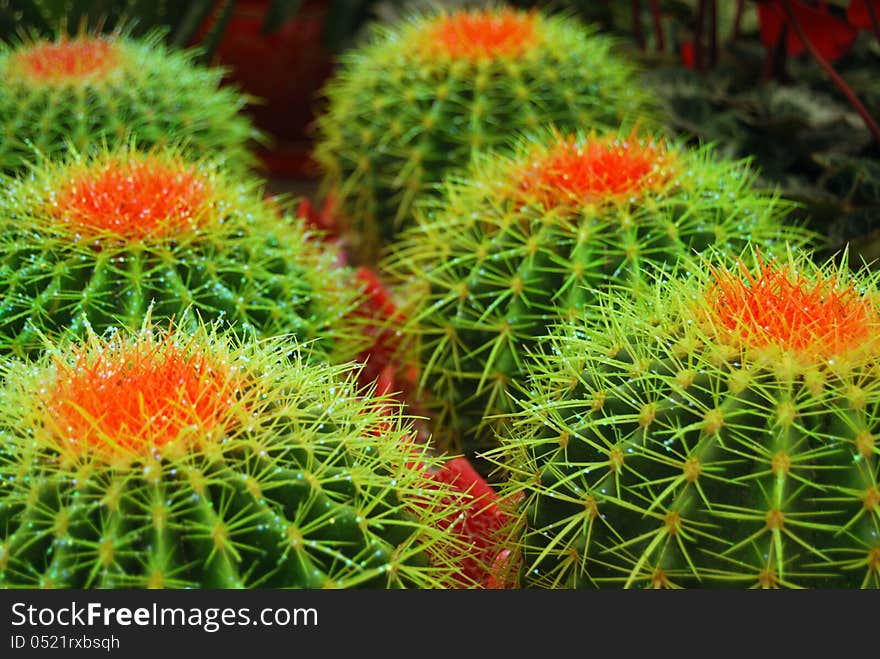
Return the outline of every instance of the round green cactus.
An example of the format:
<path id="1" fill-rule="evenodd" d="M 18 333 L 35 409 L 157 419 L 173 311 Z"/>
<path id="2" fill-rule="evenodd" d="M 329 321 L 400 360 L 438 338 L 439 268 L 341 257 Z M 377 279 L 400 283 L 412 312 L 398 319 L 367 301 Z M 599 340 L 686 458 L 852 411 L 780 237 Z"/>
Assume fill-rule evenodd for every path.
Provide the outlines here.
<path id="1" fill-rule="evenodd" d="M 658 279 L 653 294 L 640 300 L 605 292 L 594 310 L 557 328 L 540 359 L 536 359 L 509 431 L 491 456 L 500 466 L 504 494 L 519 502 L 518 521 L 507 530 L 522 587 L 549 588 L 635 587 L 763 588 L 880 588 L 880 360 L 880 292 L 876 273 L 815 261 L 807 250 L 772 259 L 750 249 L 736 265 L 710 256 L 685 265 L 687 276 Z"/>
<path id="2" fill-rule="evenodd" d="M 435 420 L 435 438 L 479 462 L 478 452 L 495 445 L 496 417 L 513 409 L 510 395 L 523 381 L 529 355 L 550 326 L 582 311 L 602 288 L 617 283 L 638 294 L 654 272 L 671 270 L 679 258 L 710 249 L 738 253 L 750 239 L 769 251 L 786 241 L 806 243 L 812 236 L 805 230 L 783 221 L 791 205 L 772 192 L 753 186 L 755 176 L 746 162 L 719 160 L 709 147 L 691 148 L 620 130 L 563 135 L 553 131 L 520 141 L 511 156 L 490 152 L 477 157 L 463 176 L 448 177 L 439 199 L 417 205 L 415 227 L 404 232 L 381 265 L 385 275 L 401 290 L 409 321 L 401 332 L 421 373 L 420 388 Z"/>
<path id="3" fill-rule="evenodd" d="M 155 319 L 222 321 L 239 334 L 268 335 L 286 332 L 301 341 L 314 341 L 313 349 L 336 362 L 346 361 L 368 346 L 354 310 L 362 297 L 349 268 L 340 266 L 303 219 L 293 217 L 263 198 L 259 181 L 234 175 L 213 159 L 190 160 L 174 147 L 144 149 L 116 147 L 41 163 L 25 175 L 4 178 L 0 203 L 0 349 L 23 357 L 41 347 L 42 334 L 52 335 L 67 328 L 82 333 L 88 323 L 99 333 L 112 326 L 138 327 L 149 308 Z"/>
<path id="4" fill-rule="evenodd" d="M 39 158 L 56 156 L 71 145 L 80 151 L 95 143 L 124 144 L 133 136 L 140 147 L 151 147 L 175 141 L 185 143 L 188 154 L 196 158 L 210 156 L 225 159 L 227 167 L 250 168 L 257 164 L 252 147 L 266 140 L 242 111 L 251 99 L 229 84 L 221 84 L 224 70 L 195 63 L 192 50 L 171 49 L 162 43 L 162 34 L 155 31 L 136 39 L 122 30 L 102 35 L 60 36 L 54 41 L 33 37 L 0 47 L 0 171 L 13 174 Z"/>
<path id="5" fill-rule="evenodd" d="M 512 133 L 539 128 L 551 121 L 564 130 L 596 126 L 618 126 L 629 117 L 645 120 L 655 109 L 636 81 L 636 67 L 615 51 L 616 41 L 572 17 L 498 7 L 419 13 L 391 24 L 377 25 L 364 44 L 342 54 L 337 72 L 324 88 L 325 111 L 318 117 L 315 158 L 322 171 L 322 194 L 336 196 L 345 219 L 350 251 L 356 259 L 374 262 L 402 228 L 412 224 L 411 208 L 416 199 L 431 194 L 447 173 L 464 166 L 474 154 L 489 148 L 501 148 Z"/>
<path id="6" fill-rule="evenodd" d="M 203 325 L 192 331 L 154 329 L 148 319 L 140 330 L 57 342 L 37 359 L 3 364 L 0 415 L 0 588 L 441 588 L 462 581 L 455 564 L 468 553 L 451 526 L 438 524 L 468 499 L 463 493 L 428 475 L 443 463 L 412 439 L 412 420 L 391 405 L 391 399 L 356 389 L 353 364 L 334 365 L 305 360 L 305 352 L 281 337 L 242 343 Z"/>

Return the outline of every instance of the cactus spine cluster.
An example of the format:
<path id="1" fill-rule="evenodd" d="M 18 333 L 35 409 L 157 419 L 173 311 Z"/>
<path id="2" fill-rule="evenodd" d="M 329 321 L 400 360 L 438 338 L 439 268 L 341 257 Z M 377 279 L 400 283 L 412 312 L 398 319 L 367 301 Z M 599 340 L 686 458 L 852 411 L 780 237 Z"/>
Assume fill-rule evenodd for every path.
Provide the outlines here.
<path id="1" fill-rule="evenodd" d="M 460 168 L 478 151 L 502 147 L 511 134 L 552 123 L 566 130 L 596 126 L 618 126 L 629 116 L 647 116 L 651 105 L 636 83 L 634 66 L 614 52 L 615 41 L 573 18 L 499 7 L 418 14 L 393 25 L 377 25 L 367 42 L 340 55 L 340 67 L 325 88 L 326 109 L 318 118 L 315 157 L 323 172 L 322 193 L 336 195 L 348 224 L 349 248 L 356 259 L 373 263 L 404 227 L 412 224 L 411 209 L 416 199 L 431 194 L 447 173 Z"/>
<path id="2" fill-rule="evenodd" d="M 553 130 L 520 140 L 510 155 L 487 153 L 476 157 L 464 175 L 448 177 L 437 200 L 417 205 L 415 226 L 403 233 L 382 264 L 383 271 L 406 295 L 409 321 L 403 331 L 412 353 L 406 357 L 419 365 L 425 402 L 434 415 L 436 441 L 466 452 L 471 457 L 495 444 L 496 417 L 513 410 L 511 395 L 523 381 L 530 354 L 550 326 L 581 313 L 600 290 L 614 283 L 626 287 L 630 295 L 643 291 L 653 272 L 673 270 L 679 258 L 712 249 L 738 253 L 750 239 L 770 251 L 784 240 L 806 244 L 810 234 L 783 221 L 789 206 L 773 192 L 754 187 L 754 173 L 745 162 L 719 160 L 709 147 L 689 148 L 643 134 L 617 131 L 563 134 Z"/>
<path id="3" fill-rule="evenodd" d="M 194 331 L 153 328 L 147 319 L 142 329 L 55 343 L 36 360 L 4 364 L 0 406 L 0 587 L 112 588 L 441 588 L 457 574 L 452 558 L 465 554 L 448 524 L 442 531 L 437 523 L 465 500 L 460 492 L 426 475 L 442 463 L 410 439 L 412 421 L 380 395 L 356 396 L 353 366 L 311 361 L 300 348 L 279 337 L 241 343 L 202 325 Z"/>
<path id="4" fill-rule="evenodd" d="M 542 588 L 642 587 L 761 588 L 880 588 L 880 457 L 876 438 L 880 432 L 880 315 L 877 273 L 815 262 L 806 252 L 770 259 L 750 249 L 735 266 L 710 257 L 685 265 L 687 277 L 658 279 L 653 295 L 637 300 L 605 292 L 597 303 L 598 314 L 574 319 L 557 329 L 540 360 L 534 361 L 528 390 L 492 458 L 503 466 L 505 494 L 520 501 L 517 523 L 509 529 L 521 586 Z"/>
<path id="5" fill-rule="evenodd" d="M 195 51 L 169 48 L 162 43 L 162 33 L 154 31 L 140 38 L 130 37 L 123 29 L 109 34 L 62 35 L 53 40 L 26 38 L 0 48 L 0 172 L 13 173 L 22 170 L 29 163 L 61 154 L 71 145 L 82 152 L 91 144 L 123 145 L 133 137 L 141 148 L 177 142 L 185 143 L 188 155 L 195 158 L 210 156 L 225 159 L 227 167 L 247 169 L 257 163 L 251 149 L 265 139 L 242 111 L 251 98 L 226 83 L 221 85 L 223 69 L 200 65 L 194 61 Z"/>
<path id="6" fill-rule="evenodd" d="M 0 210 L 0 349 L 23 357 L 41 347 L 42 337 L 69 328 L 81 334 L 90 325 L 98 334 L 113 326 L 138 327 L 149 308 L 157 321 L 173 318 L 179 322 L 220 320 L 236 333 L 259 336 L 285 333 L 302 342 L 313 341 L 313 349 L 334 361 L 345 361 L 367 346 L 353 310 L 361 296 L 350 271 L 339 266 L 301 219 L 288 215 L 264 199 L 256 181 L 230 173 L 216 159 L 189 160 L 178 148 L 166 147 L 143 150 L 130 146 L 95 150 L 41 163 L 28 174 L 4 179 Z"/>

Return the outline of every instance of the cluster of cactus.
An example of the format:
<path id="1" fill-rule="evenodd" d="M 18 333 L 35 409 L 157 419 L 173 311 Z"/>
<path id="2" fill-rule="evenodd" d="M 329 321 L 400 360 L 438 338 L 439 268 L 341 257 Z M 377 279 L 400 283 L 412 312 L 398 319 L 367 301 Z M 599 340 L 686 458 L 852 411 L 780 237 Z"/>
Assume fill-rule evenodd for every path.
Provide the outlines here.
<path id="1" fill-rule="evenodd" d="M 784 219 L 791 206 L 772 191 L 758 188 L 747 162 L 720 159 L 709 146 L 688 147 L 634 131 L 595 131 L 564 134 L 551 130 L 520 139 L 510 154 L 486 153 L 476 157 L 462 176 L 447 176 L 440 199 L 420 203 L 416 209 L 416 225 L 402 234 L 382 263 L 383 271 L 405 294 L 408 320 L 402 331 L 410 354 L 405 358 L 419 364 L 421 391 L 435 421 L 436 442 L 479 460 L 479 453 L 495 445 L 505 414 L 516 408 L 511 395 L 523 384 L 530 357 L 549 328 L 581 313 L 602 289 L 617 283 L 634 296 L 649 290 L 653 273 L 672 271 L 680 258 L 710 250 L 738 252 L 751 240 L 769 252 L 787 242 L 806 245 L 812 234 Z"/>
<path id="2" fill-rule="evenodd" d="M 135 39 L 122 29 L 112 33 L 60 35 L 53 40 L 28 36 L 0 46 L 0 172 L 11 173 L 25 169 L 29 163 L 63 153 L 71 145 L 82 152 L 91 144 L 123 145 L 133 138 L 141 148 L 163 145 L 172 140 L 183 142 L 189 155 L 196 158 L 208 156 L 224 159 L 227 167 L 246 169 L 256 164 L 252 148 L 266 139 L 242 110 L 252 99 L 222 80 L 224 70 L 199 64 L 194 59 L 196 51 L 170 48 L 163 44 L 163 33 L 156 31 Z"/>
<path id="3" fill-rule="evenodd" d="M 616 41 L 587 24 L 564 15 L 495 7 L 412 14 L 396 23 L 377 25 L 366 42 L 341 54 L 337 71 L 324 90 L 325 109 L 318 118 L 315 158 L 322 171 L 322 195 L 335 195 L 345 218 L 348 250 L 359 261 L 374 264 L 403 228 L 412 225 L 412 208 L 417 199 L 433 195 L 445 175 L 466 165 L 474 154 L 503 146 L 511 134 L 552 123 L 565 130 L 589 127 L 616 127 L 631 117 L 646 120 L 653 105 L 636 82 L 636 67 L 615 51 Z"/>
<path id="4" fill-rule="evenodd" d="M 121 30 L 111 34 L 24 38 L 0 50 L 0 125 L 0 350 L 5 358 L 0 374 L 0 587 L 109 588 L 138 587 L 435 588 L 483 586 L 482 538 L 471 494 L 449 464 L 416 440 L 415 417 L 407 416 L 365 364 L 380 327 L 360 273 L 347 266 L 305 219 L 263 196 L 263 186 L 248 171 L 256 162 L 250 148 L 264 138 L 240 111 L 250 98 L 221 81 L 222 69 L 196 66 L 193 51 L 166 49 L 157 31 L 140 40 Z"/>
<path id="5" fill-rule="evenodd" d="M 308 202 L 294 213 L 265 197 L 252 148 L 265 139 L 241 110 L 252 98 L 222 81 L 223 69 L 197 65 L 194 51 L 167 48 L 156 30 L 138 39 L 128 30 L 44 39 L 31 34 L 0 50 L 0 588 L 321 588 L 880 587 L 880 275 L 812 258 L 820 239 L 790 216 L 795 205 L 760 185 L 749 160 L 727 160 L 711 146 L 665 137 L 632 60 L 618 55 L 616 39 L 569 15 L 494 6 L 411 13 L 399 23 L 375 25 L 365 41 L 341 54 L 317 120 L 315 151 L 324 208 L 338 210 L 337 236 L 316 228 Z"/>
<path id="6" fill-rule="evenodd" d="M 456 546 L 457 536 L 438 523 L 467 500 L 460 491 L 428 475 L 443 463 L 410 438 L 412 420 L 399 411 L 389 414 L 389 399 L 356 393 L 353 366 L 314 361 L 281 337 L 239 343 L 205 325 L 192 330 L 155 328 L 148 319 L 139 330 L 60 340 L 35 360 L 4 363 L 0 393 L 0 588 L 439 588 L 460 578 L 455 562 L 468 548 Z"/>
<path id="7" fill-rule="evenodd" d="M 299 342 L 310 342 L 314 353 L 338 363 L 350 359 L 367 347 L 355 310 L 361 296 L 350 269 L 339 265 L 303 221 L 263 198 L 258 180 L 232 174 L 216 159 L 191 160 L 178 148 L 170 146 L 145 150 L 130 145 L 48 160 L 33 168 L 29 175 L 5 177 L 0 198 L 0 350 L 24 357 L 41 349 L 45 339 L 69 328 L 81 334 L 89 327 L 99 333 L 116 326 L 138 327 L 149 309 L 156 320 L 175 319 L 178 323 L 220 320 L 236 333 L 263 336 L 286 334 Z"/>
<path id="8" fill-rule="evenodd" d="M 880 291 L 877 273 L 814 260 L 808 251 L 771 258 L 749 248 L 734 265 L 716 256 L 682 263 L 683 276 L 658 278 L 652 295 L 635 298 L 603 292 L 592 315 L 586 313 L 556 329 L 529 373 L 528 392 L 511 418 L 511 430 L 491 454 L 504 473 L 504 493 L 519 503 L 515 521 L 505 531 L 511 554 L 509 579 L 526 588 L 660 587 L 735 588 L 739 587 L 880 588 L 880 461 L 877 438 L 880 428 Z"/>

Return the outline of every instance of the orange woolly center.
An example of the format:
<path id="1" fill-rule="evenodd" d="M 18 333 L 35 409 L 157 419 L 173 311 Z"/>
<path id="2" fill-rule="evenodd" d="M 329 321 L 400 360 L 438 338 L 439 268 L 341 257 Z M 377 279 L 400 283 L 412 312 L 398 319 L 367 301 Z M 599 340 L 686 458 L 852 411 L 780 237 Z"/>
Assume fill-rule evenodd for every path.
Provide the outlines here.
<path id="1" fill-rule="evenodd" d="M 757 274 L 753 275 L 742 264 L 739 272 L 726 270 L 713 270 L 713 280 L 707 291 L 711 321 L 715 328 L 734 342 L 753 348 L 777 347 L 814 359 L 843 355 L 873 340 L 877 329 L 878 314 L 874 305 L 850 286 L 839 286 L 835 276 L 831 276 L 810 280 L 801 273 L 794 274 L 773 263 L 761 263 Z"/>
<path id="2" fill-rule="evenodd" d="M 433 21 L 429 25 L 421 43 L 432 54 L 445 54 L 455 59 L 472 60 L 487 58 L 515 57 L 525 52 L 538 42 L 535 14 L 506 9 L 497 11 L 473 11 L 461 10 Z"/>
<path id="3" fill-rule="evenodd" d="M 120 50 L 116 44 L 100 38 L 80 38 L 58 42 L 39 42 L 13 55 L 14 67 L 28 78 L 42 83 L 55 84 L 70 82 L 79 82 L 89 79 L 102 78 L 119 66 L 121 59 Z"/>
<path id="4" fill-rule="evenodd" d="M 148 236 L 172 236 L 188 228 L 195 228 L 203 223 L 211 207 L 210 201 L 211 187 L 208 180 L 191 166 L 179 161 L 166 161 L 155 158 L 148 158 L 143 161 L 116 159 L 92 165 L 82 171 L 75 172 L 57 191 L 52 200 L 51 215 L 80 233 L 97 234 L 108 232 L 129 239 L 136 239 Z"/>
<path id="5" fill-rule="evenodd" d="M 546 208 L 615 200 L 662 188 L 673 175 L 673 156 L 660 144 L 639 141 L 633 138 L 626 139 L 604 138 L 581 141 L 570 138 L 558 142 L 548 150 L 537 150 L 526 161 L 520 185 L 522 195 L 527 199 L 541 202 Z"/>
<path id="6" fill-rule="evenodd" d="M 62 447 L 77 453 L 95 453 L 107 457 L 132 453 L 146 457 L 172 442 L 182 440 L 187 443 L 217 436 L 231 425 L 239 382 L 228 365 L 215 363 L 199 350 L 185 350 L 167 339 L 161 342 L 141 339 L 131 343 L 99 344 L 99 349 L 81 349 L 70 361 L 56 361 L 57 378 L 47 394 L 46 411 Z"/>

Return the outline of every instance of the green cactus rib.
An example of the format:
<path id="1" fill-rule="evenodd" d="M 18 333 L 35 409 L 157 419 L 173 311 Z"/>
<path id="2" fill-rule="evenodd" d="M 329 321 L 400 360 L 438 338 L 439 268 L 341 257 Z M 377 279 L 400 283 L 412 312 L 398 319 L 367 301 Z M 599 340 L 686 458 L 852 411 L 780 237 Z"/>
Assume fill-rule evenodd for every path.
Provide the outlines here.
<path id="1" fill-rule="evenodd" d="M 60 155 L 71 145 L 82 152 L 94 144 L 125 144 L 133 138 L 140 147 L 151 147 L 176 142 L 185 143 L 188 154 L 195 158 L 211 156 L 225 160 L 226 167 L 249 171 L 258 165 L 253 148 L 268 141 L 243 110 L 256 99 L 223 82 L 224 69 L 197 64 L 194 50 L 170 48 L 163 43 L 164 32 L 156 29 L 141 37 L 132 37 L 124 27 L 112 33 L 100 35 L 81 34 L 72 38 L 61 36 L 54 42 L 31 36 L 0 46 L 0 171 L 8 174 L 24 170 L 31 162 Z M 39 62 L 48 72 L 36 77 L 24 70 L 19 58 L 38 49 L 85 43 L 105 44 L 117 55 L 118 63 L 99 74 L 62 77 L 63 64 L 77 71 L 76 54 L 47 56 L 47 62 Z"/>
<path id="2" fill-rule="evenodd" d="M 519 502 L 516 520 L 505 532 L 507 544 L 518 558 L 510 563 L 511 578 L 527 588 L 699 587 L 704 588 L 880 588 L 880 457 L 876 440 L 880 427 L 878 277 L 868 271 L 849 271 L 793 253 L 768 268 L 750 251 L 744 253 L 743 289 L 752 303 L 738 308 L 731 299 L 715 298 L 715 317 L 721 304 L 734 307 L 740 323 L 727 326 L 694 311 L 705 304 L 720 259 L 691 261 L 687 278 L 658 278 L 654 294 L 638 300 L 605 292 L 596 303 L 597 314 L 576 318 L 557 328 L 532 367 L 505 436 L 488 457 L 498 466 L 502 493 Z M 774 337 L 772 342 L 756 341 L 756 317 Z M 777 269 L 788 281 L 762 275 Z"/>
<path id="3" fill-rule="evenodd" d="M 39 359 L 4 363 L 0 418 L 0 588 L 444 588 L 456 573 L 455 560 L 470 551 L 448 525 L 442 531 L 438 522 L 468 497 L 425 475 L 442 463 L 412 440 L 412 421 L 388 398 L 356 388 L 356 364 L 333 365 L 308 359 L 306 350 L 279 337 L 244 343 L 202 325 L 194 331 L 158 330 L 146 323 L 139 331 L 55 343 Z M 112 425 L 125 403 L 88 389 L 119 386 L 131 397 L 143 396 L 141 418 Z M 182 419 L 167 443 L 149 429 L 157 413 Z M 204 395 L 188 403 L 178 398 L 186 388 L 177 379 L 191 383 L 197 377 Z M 178 368 L 167 384 L 156 386 L 157 375 L 173 361 Z M 206 355 L 210 370 L 197 375 L 187 368 Z M 211 387 L 222 379 L 223 397 L 211 408 Z M 76 432 L 69 436 L 61 421 L 77 416 Z M 102 415 L 91 418 L 86 414 L 97 405 Z M 113 452 L 113 446 L 129 446 L 131 452 Z M 61 378 L 80 380 L 65 389 Z M 147 369 L 138 371 L 138 359 L 149 361 Z"/>
<path id="4" fill-rule="evenodd" d="M 616 40 L 570 17 L 532 12 L 536 37 L 534 46 L 516 54 L 499 53 L 470 59 L 425 50 L 426 32 L 440 20 L 493 14 L 493 10 L 481 12 L 438 12 L 413 15 L 393 25 L 377 24 L 363 44 L 340 55 L 338 70 L 323 91 L 325 110 L 317 119 L 315 158 L 322 171 L 321 192 L 336 197 L 350 229 L 350 250 L 355 258 L 374 263 L 404 227 L 412 226 L 412 208 L 416 198 L 433 195 L 445 175 L 464 166 L 476 152 L 504 147 L 511 135 L 552 123 L 563 129 L 616 126 L 635 118 L 647 124 L 658 111 L 636 82 L 636 66 L 616 52 Z"/>
<path id="5" fill-rule="evenodd" d="M 477 157 L 464 175 L 447 178 L 440 199 L 418 204 L 415 227 L 404 232 L 380 266 L 391 282 L 401 288 L 407 320 L 401 331 L 406 358 L 420 365 L 422 396 L 435 421 L 435 439 L 479 461 L 479 453 L 497 444 L 495 437 L 504 414 L 515 409 L 510 395 L 523 382 L 530 356 L 550 327 L 582 312 L 606 286 L 618 284 L 637 295 L 656 272 L 672 271 L 679 258 L 713 249 L 737 253 L 751 240 L 769 252 L 787 242 L 804 245 L 818 238 L 784 219 L 792 206 L 774 191 L 757 188 L 748 162 L 720 160 L 709 146 L 690 148 L 673 144 L 665 148 L 673 168 L 644 190 L 634 190 L 622 196 L 590 194 L 560 205 L 522 199 L 519 189 L 525 166 L 532 162 L 533 154 L 555 144 L 570 144 L 553 132 L 521 140 L 511 156 L 487 153 Z M 578 148 L 593 144 L 603 154 L 607 145 L 628 144 L 634 152 L 651 141 L 608 132 L 576 135 L 570 145 Z M 562 188 L 540 190 L 552 196 Z"/>
<path id="6" fill-rule="evenodd" d="M 304 220 L 263 199 L 259 181 L 235 175 L 214 159 L 188 160 L 178 148 L 166 147 L 146 151 L 130 147 L 76 154 L 35 167 L 28 176 L 4 177 L 0 209 L 0 349 L 22 357 L 42 348 L 43 337 L 69 328 L 82 335 L 88 325 L 98 333 L 117 326 L 138 327 L 149 309 L 157 320 L 175 318 L 179 323 L 222 320 L 233 332 L 258 336 L 282 333 L 313 344 L 314 352 L 334 361 L 347 361 L 366 348 L 366 335 L 353 311 L 363 297 L 349 268 L 340 266 Z M 119 189 L 101 182 L 101 174 L 113 168 L 142 168 L 142 189 L 123 180 Z M 180 184 L 175 197 L 160 186 L 175 184 L 178 170 L 204 189 L 201 197 Z M 88 197 L 70 191 L 94 171 Z M 141 216 L 156 223 L 151 230 L 137 228 Z M 186 210 L 196 216 L 170 223 Z M 106 226 L 89 226 L 90 222 L 104 222 Z M 191 203 L 195 206 L 187 210 L 179 204 Z"/>

